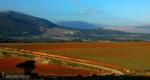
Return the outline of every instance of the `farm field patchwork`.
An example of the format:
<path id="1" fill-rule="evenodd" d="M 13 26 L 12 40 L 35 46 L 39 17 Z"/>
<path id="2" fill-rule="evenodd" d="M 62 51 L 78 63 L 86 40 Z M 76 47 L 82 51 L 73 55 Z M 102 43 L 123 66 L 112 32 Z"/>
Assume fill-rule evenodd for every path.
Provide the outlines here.
<path id="1" fill-rule="evenodd" d="M 79 42 L 81 43 L 1 43 L 0 46 L 5 47 L 17 48 L 22 49 L 33 51 L 39 51 L 48 53 L 53 54 L 61 55 L 69 57 L 84 59 L 94 61 L 100 61 L 104 62 L 118 65 L 127 67 L 132 69 L 143 70 L 149 70 L 150 68 L 149 59 L 150 61 L 150 42 L 109 42 L 105 43 L 101 42 L 87 42 L 89 43 L 83 42 Z"/>

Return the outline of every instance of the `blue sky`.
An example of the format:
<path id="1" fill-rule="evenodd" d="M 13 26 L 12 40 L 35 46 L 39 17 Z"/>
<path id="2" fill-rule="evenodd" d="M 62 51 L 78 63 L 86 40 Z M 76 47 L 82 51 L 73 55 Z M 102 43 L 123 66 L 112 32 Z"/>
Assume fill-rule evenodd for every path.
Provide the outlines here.
<path id="1" fill-rule="evenodd" d="M 0 0 L 0 10 L 12 10 L 21 12 L 33 15 L 38 17 L 45 18 L 52 21 L 71 21 L 69 20 L 78 21 L 85 21 L 98 24 L 117 25 L 121 26 L 130 25 L 137 25 L 150 24 L 150 0 Z"/>

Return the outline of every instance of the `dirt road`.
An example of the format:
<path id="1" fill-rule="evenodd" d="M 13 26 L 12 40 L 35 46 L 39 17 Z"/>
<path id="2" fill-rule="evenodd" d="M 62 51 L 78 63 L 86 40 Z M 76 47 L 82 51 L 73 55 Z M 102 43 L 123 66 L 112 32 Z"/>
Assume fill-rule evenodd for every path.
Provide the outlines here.
<path id="1" fill-rule="evenodd" d="M 45 58 L 49 59 L 47 58 L 53 58 L 54 59 L 63 61 L 68 62 L 74 63 L 87 66 L 92 67 L 96 69 L 101 69 L 105 70 L 110 71 L 115 74 L 120 75 L 124 75 L 124 73 L 118 70 L 112 68 L 106 67 L 99 65 L 97 65 L 89 63 L 90 62 L 86 60 L 76 59 L 71 58 L 63 56 L 56 55 L 44 53 L 42 52 L 30 52 L 26 50 L 20 51 L 15 50 L 11 49 L 4 49 L 0 48 L 0 51 L 9 52 L 10 52 L 18 54 L 27 54 L 25 55 L 29 54 L 27 55 L 33 55 Z"/>

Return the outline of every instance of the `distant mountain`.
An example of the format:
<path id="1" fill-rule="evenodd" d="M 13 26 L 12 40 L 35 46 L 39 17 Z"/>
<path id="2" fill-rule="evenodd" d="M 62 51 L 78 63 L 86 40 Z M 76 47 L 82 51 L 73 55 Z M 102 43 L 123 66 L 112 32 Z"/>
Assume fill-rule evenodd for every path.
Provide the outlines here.
<path id="1" fill-rule="evenodd" d="M 57 22 L 56 24 L 67 27 L 71 28 L 80 29 L 96 29 L 101 28 L 95 25 L 87 22 L 81 21 L 59 21 L 61 22 Z"/>
<path id="2" fill-rule="evenodd" d="M 77 23 L 81 23 L 79 25 L 75 27 L 76 26 L 72 27 L 70 24 L 70 27 L 67 27 L 62 25 L 58 25 L 45 19 L 40 18 L 29 15 L 23 13 L 11 11 L 1 11 L 0 14 L 0 41 L 6 40 L 10 41 L 11 40 L 17 41 L 15 40 L 24 40 L 22 41 L 30 40 L 34 41 L 35 40 L 41 41 L 62 40 L 91 40 L 110 40 L 116 38 L 142 38 L 143 40 L 143 33 L 141 37 L 141 34 L 133 34 L 116 30 L 105 29 L 99 28 L 96 26 L 92 24 L 84 22 L 78 22 L 80 21 L 75 22 L 71 22 L 77 25 Z M 145 39 L 145 36 L 148 36 L 147 39 L 150 39 L 150 37 L 149 35 L 144 35 L 144 37 Z"/>

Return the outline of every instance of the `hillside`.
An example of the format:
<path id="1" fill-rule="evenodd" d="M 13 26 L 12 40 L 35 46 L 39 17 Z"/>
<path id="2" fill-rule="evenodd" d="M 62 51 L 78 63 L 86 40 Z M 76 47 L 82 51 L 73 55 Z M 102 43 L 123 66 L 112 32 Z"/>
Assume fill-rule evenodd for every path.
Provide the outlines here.
<path id="1" fill-rule="evenodd" d="M 40 34 L 44 32 L 46 32 L 44 31 L 48 28 L 55 27 L 57 27 L 57 25 L 47 20 L 35 17 L 21 13 L 17 12 L 10 11 L 6 11 L 4 12 L 0 12 L 0 32 L 1 36 L 5 36 L 6 37 L 11 36 L 15 37 L 16 36 L 34 35 Z"/>

